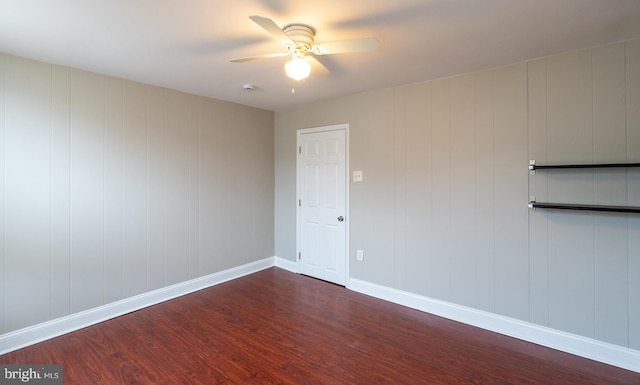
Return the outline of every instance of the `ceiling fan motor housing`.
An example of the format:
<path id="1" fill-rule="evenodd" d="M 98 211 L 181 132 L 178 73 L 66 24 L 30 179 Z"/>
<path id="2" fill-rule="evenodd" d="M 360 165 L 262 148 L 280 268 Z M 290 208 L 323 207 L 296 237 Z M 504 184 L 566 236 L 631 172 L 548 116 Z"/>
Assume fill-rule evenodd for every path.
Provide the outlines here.
<path id="1" fill-rule="evenodd" d="M 311 27 L 304 25 L 296 24 L 286 26 L 283 30 L 291 39 L 296 45 L 294 48 L 297 50 L 302 50 L 306 51 L 310 50 L 314 43 L 314 38 L 315 32 Z"/>
<path id="2" fill-rule="evenodd" d="M 321 44 L 315 44 L 315 30 L 310 26 L 303 24 L 290 24 L 283 28 L 267 17 L 254 15 L 249 18 L 267 32 L 280 43 L 287 47 L 287 52 L 278 52 L 236 59 L 231 62 L 242 62 L 260 59 L 291 56 L 291 60 L 284 66 L 288 77 L 298 80 L 305 78 L 309 75 L 310 63 L 314 63 L 314 70 L 324 74 L 330 72 L 321 62 L 316 59 L 314 55 L 323 55 L 354 52 L 371 51 L 378 47 L 378 40 L 372 36 L 339 40 Z"/>

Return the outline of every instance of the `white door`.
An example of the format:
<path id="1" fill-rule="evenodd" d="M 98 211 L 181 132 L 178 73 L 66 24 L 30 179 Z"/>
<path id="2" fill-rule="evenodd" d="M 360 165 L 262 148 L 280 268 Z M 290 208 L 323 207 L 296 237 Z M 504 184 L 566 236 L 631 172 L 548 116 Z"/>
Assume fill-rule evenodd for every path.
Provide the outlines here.
<path id="1" fill-rule="evenodd" d="M 297 168 L 298 180 L 298 271 L 303 274 L 342 285 L 346 284 L 347 250 L 347 188 L 346 173 L 347 125 L 298 130 L 298 164 Z"/>

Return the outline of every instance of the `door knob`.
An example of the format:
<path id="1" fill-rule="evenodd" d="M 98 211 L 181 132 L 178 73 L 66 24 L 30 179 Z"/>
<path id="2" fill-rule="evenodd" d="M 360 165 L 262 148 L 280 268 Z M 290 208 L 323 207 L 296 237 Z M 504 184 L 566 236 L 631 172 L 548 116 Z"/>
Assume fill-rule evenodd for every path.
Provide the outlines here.
<path id="1" fill-rule="evenodd" d="M 343 222 L 344 221 L 344 217 L 342 216 L 340 216 L 336 219 L 340 222 Z"/>

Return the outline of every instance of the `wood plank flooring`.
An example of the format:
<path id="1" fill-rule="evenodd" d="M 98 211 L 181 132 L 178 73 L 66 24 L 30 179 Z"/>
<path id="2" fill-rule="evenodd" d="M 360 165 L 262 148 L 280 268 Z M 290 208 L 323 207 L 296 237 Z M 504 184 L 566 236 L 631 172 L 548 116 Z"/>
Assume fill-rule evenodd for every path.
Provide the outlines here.
<path id="1" fill-rule="evenodd" d="M 472 327 L 353 292 L 342 287 L 275 268 L 271 268 L 254 274 L 166 302 L 1 356 L 0 364 L 63 364 L 63 384 L 325 384 L 580 384 L 640 384 L 640 374 L 617 368 Z"/>

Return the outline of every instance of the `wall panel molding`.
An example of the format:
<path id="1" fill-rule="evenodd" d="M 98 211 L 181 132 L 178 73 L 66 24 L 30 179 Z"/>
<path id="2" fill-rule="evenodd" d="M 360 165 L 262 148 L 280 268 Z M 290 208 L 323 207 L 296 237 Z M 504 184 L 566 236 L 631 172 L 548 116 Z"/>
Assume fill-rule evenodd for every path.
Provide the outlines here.
<path id="1" fill-rule="evenodd" d="M 0 54 L 0 308 L 0 334 L 6 333 L 94 308 L 257 260 L 273 253 L 273 158 L 273 112 L 71 68 Z M 216 193 L 210 194 L 210 185 Z"/>

